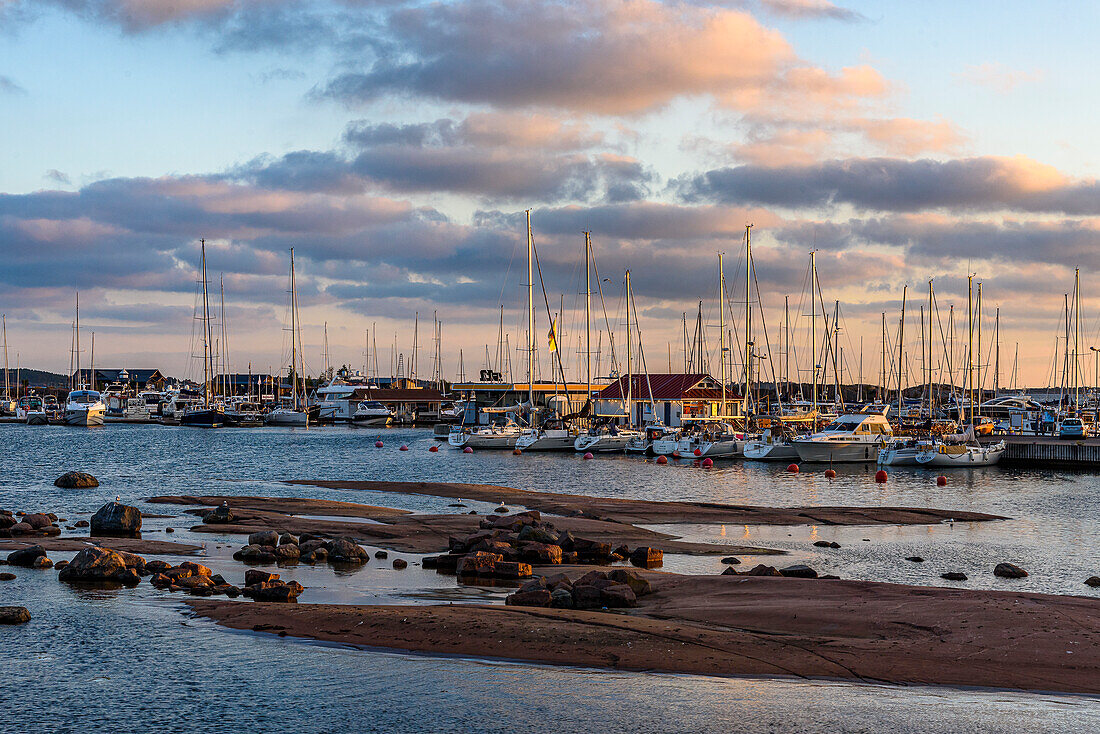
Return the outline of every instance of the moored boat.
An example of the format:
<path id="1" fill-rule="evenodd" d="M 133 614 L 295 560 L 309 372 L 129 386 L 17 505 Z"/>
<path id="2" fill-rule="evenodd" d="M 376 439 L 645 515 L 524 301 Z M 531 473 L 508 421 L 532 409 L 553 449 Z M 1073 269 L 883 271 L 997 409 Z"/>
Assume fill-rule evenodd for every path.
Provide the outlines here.
<path id="1" fill-rule="evenodd" d="M 892 428 L 884 416 L 873 414 L 845 414 L 838 417 L 819 432 L 795 439 L 793 443 L 801 461 L 825 463 L 871 463 L 877 461 L 879 451 L 884 443 L 892 437 Z"/>

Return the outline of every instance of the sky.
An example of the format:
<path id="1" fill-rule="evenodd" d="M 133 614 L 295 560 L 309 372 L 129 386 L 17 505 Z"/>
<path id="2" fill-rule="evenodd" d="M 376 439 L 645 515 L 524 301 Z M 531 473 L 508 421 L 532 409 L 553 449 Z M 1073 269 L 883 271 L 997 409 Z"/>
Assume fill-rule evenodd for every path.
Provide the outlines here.
<path id="1" fill-rule="evenodd" d="M 431 377 L 433 318 L 441 321 L 442 368 L 449 378 L 495 365 L 501 320 L 514 376 L 524 374 L 527 209 L 542 272 L 535 296 L 541 371 L 549 375 L 546 330 L 556 314 L 567 376 L 583 380 L 584 231 L 590 231 L 604 299 L 595 298 L 593 348 L 601 375 L 610 370 L 609 325 L 622 358 L 625 270 L 630 269 L 645 360 L 650 371 L 684 367 L 684 313 L 691 331 L 700 308 L 711 371 L 718 373 L 719 253 L 724 253 L 728 300 L 725 323 L 738 345 L 745 340 L 745 226 L 752 223 L 753 329 L 767 378 L 783 365 L 808 380 L 810 361 L 809 252 L 815 250 L 821 289 L 816 311 L 836 312 L 847 379 L 879 380 L 883 312 L 894 354 L 906 285 L 906 382 L 921 381 L 921 309 L 933 278 L 937 308 L 932 361 L 942 368 L 954 305 L 956 369 L 966 340 L 967 274 L 982 284 L 982 376 L 991 385 L 998 308 L 1001 385 L 1052 383 L 1075 268 L 1081 268 L 1080 380 L 1091 385 L 1100 333 L 1092 275 L 1100 262 L 1094 243 L 1100 230 L 1100 156 L 1091 134 L 1100 92 L 1090 70 L 1098 5 L 1078 2 L 831 2 L 827 0 L 582 0 L 578 2 L 335 0 L 0 0 L 0 310 L 7 318 L 9 364 L 64 372 L 70 365 L 75 298 L 79 290 L 84 363 L 94 330 L 96 365 L 159 368 L 175 376 L 201 376 L 194 335 L 200 237 L 206 239 L 210 285 L 224 310 L 232 369 L 267 372 L 289 362 L 286 325 L 289 249 L 294 247 L 307 372 L 321 370 L 326 324 L 331 363 L 365 366 L 368 335 L 381 373 L 389 375 L 395 349 L 410 361 L 417 318 L 417 376 Z"/>

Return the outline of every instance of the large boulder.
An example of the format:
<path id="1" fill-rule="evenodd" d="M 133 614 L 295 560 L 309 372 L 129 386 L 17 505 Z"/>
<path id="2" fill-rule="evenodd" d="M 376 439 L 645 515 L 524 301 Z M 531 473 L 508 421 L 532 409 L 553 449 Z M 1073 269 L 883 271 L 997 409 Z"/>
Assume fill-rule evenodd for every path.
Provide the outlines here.
<path id="1" fill-rule="evenodd" d="M 608 574 L 609 579 L 619 583 L 628 585 L 634 593 L 638 597 L 651 592 L 652 588 L 650 582 L 646 579 L 642 577 L 636 572 L 626 569 L 615 569 Z"/>
<path id="2" fill-rule="evenodd" d="M 994 575 L 1002 578 L 1015 579 L 1026 577 L 1029 575 L 1027 571 L 1011 563 L 998 563 L 994 570 Z"/>
<path id="3" fill-rule="evenodd" d="M 59 580 L 66 582 L 87 583 L 113 582 L 128 585 L 135 585 L 140 581 L 140 577 L 134 567 L 137 559 L 141 560 L 141 566 L 145 565 L 144 559 L 127 553 L 130 559 L 115 551 L 95 546 L 83 548 L 59 574 Z"/>
<path id="4" fill-rule="evenodd" d="M 783 575 L 779 570 L 774 567 L 761 564 L 759 564 L 741 575 L 754 576 L 767 576 L 780 577 Z"/>
<path id="5" fill-rule="evenodd" d="M 633 565 L 645 568 L 653 568 L 663 565 L 663 551 L 652 547 L 637 547 L 630 555 L 630 561 Z"/>
<path id="6" fill-rule="evenodd" d="M 600 600 L 603 606 L 610 608 L 620 608 L 636 606 L 637 602 L 636 596 L 630 586 L 620 583 L 615 583 L 600 589 Z"/>
<path id="7" fill-rule="evenodd" d="M 328 561 L 338 563 L 354 563 L 361 564 L 369 561 L 369 554 L 353 540 L 346 538 L 338 538 L 328 542 L 325 547 L 328 554 Z"/>
<path id="8" fill-rule="evenodd" d="M 506 605 L 525 606 L 546 607 L 550 605 L 552 600 L 551 593 L 544 589 L 536 589 L 529 591 L 519 591 L 506 597 L 505 601 Z"/>
<path id="9" fill-rule="evenodd" d="M 10 625 L 28 623 L 31 618 L 29 611 L 25 607 L 17 606 L 2 606 L 0 609 L 0 624 L 6 624 Z"/>
<path id="10" fill-rule="evenodd" d="M 810 579 L 814 579 L 818 578 L 818 573 L 811 567 L 801 564 L 797 564 L 780 569 L 781 576 L 788 577 Z"/>
<path id="11" fill-rule="evenodd" d="M 276 547 L 279 543 L 279 534 L 274 530 L 269 529 L 250 534 L 248 540 L 248 545 L 269 546 Z"/>
<path id="12" fill-rule="evenodd" d="M 53 523 L 49 516 L 43 513 L 32 513 L 24 516 L 22 522 L 29 524 L 33 529 L 38 530 L 49 527 L 54 524 Z"/>
<path id="13" fill-rule="evenodd" d="M 95 477 L 88 473 L 76 471 L 71 471 L 62 475 L 55 480 L 55 486 L 66 489 L 75 489 L 99 487 L 99 482 Z"/>
<path id="14" fill-rule="evenodd" d="M 36 559 L 47 555 L 45 550 L 41 545 L 36 545 L 14 551 L 7 556 L 7 563 L 10 565 L 30 568 L 34 566 Z"/>
<path id="15" fill-rule="evenodd" d="M 465 556 L 460 559 L 456 567 L 456 573 L 461 576 L 475 575 L 486 576 L 494 575 L 496 563 L 503 561 L 503 557 L 497 554 L 479 551 Z"/>
<path id="16" fill-rule="evenodd" d="M 135 537 L 139 535 L 142 523 L 142 517 L 139 509 L 116 502 L 110 502 L 99 509 L 91 518 L 91 536 L 106 536 Z"/>
<path id="17" fill-rule="evenodd" d="M 562 548 L 556 545 L 549 545 L 539 542 L 529 542 L 522 545 L 520 552 L 521 558 L 525 561 L 535 564 L 544 565 L 548 565 L 561 564 L 563 556 Z"/>
<path id="18" fill-rule="evenodd" d="M 224 504 L 217 507 L 211 511 L 204 514 L 202 518 L 204 523 L 209 524 L 224 524 L 233 523 L 236 518 L 228 505 Z"/>

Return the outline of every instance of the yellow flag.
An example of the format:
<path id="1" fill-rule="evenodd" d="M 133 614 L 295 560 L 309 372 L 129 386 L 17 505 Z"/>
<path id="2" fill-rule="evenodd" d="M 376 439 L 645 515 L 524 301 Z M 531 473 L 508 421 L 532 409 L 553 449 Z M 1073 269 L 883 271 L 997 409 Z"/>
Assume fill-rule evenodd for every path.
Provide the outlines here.
<path id="1" fill-rule="evenodd" d="M 548 343 L 550 352 L 557 352 L 556 324 L 556 318 L 555 318 L 548 333 Z"/>

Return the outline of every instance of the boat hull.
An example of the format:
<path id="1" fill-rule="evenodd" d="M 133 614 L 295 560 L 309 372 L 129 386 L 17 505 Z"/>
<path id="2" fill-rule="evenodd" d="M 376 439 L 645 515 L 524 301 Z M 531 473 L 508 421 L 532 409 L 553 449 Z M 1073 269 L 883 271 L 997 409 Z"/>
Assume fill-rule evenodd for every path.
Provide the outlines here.
<path id="1" fill-rule="evenodd" d="M 760 461 L 800 461 L 799 453 L 793 444 L 787 443 L 768 443 L 760 441 L 746 443 L 743 453 L 745 459 Z"/>
<path id="2" fill-rule="evenodd" d="M 918 465 L 939 468 L 969 468 L 991 466 L 998 463 L 1005 449 L 1004 442 L 988 447 L 967 447 L 963 453 L 954 455 L 938 450 L 926 451 L 919 454 L 915 460 Z"/>
<path id="3" fill-rule="evenodd" d="M 44 412 L 28 412 L 26 416 L 26 425 L 47 425 L 49 422 L 47 414 Z"/>
<path id="4" fill-rule="evenodd" d="M 226 417 L 220 410 L 214 409 L 201 409 L 203 410 L 188 411 L 179 416 L 179 425 L 190 427 L 213 428 L 221 427 L 226 424 Z"/>
<path id="5" fill-rule="evenodd" d="M 876 443 L 853 441 L 831 441 L 795 440 L 794 445 L 801 461 L 813 463 L 873 463 L 877 461 L 881 445 Z"/>
<path id="6" fill-rule="evenodd" d="M 66 409 L 65 416 L 65 424 L 72 426 L 79 426 L 83 427 L 92 426 L 100 426 L 104 424 L 106 410 L 102 408 L 96 409 Z"/>
<path id="7" fill-rule="evenodd" d="M 520 436 L 518 432 L 514 433 L 456 433 L 451 434 L 448 438 L 448 444 L 455 448 L 467 448 L 489 450 L 507 450 L 514 449 Z"/>
<path id="8" fill-rule="evenodd" d="M 575 439 L 573 447 L 576 452 L 604 453 L 620 453 L 625 451 L 627 444 L 635 435 L 627 433 L 616 435 L 607 434 L 593 435 L 581 435 Z"/>
<path id="9" fill-rule="evenodd" d="M 528 434 L 520 437 L 516 442 L 515 447 L 523 451 L 551 452 L 558 451 L 575 451 L 576 437 L 568 432 L 562 432 L 561 435 L 551 434 L 544 434 L 532 436 Z"/>

